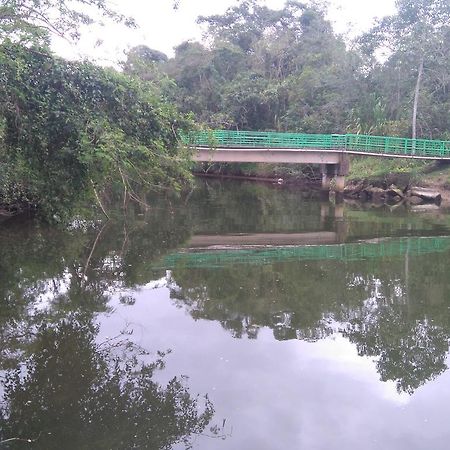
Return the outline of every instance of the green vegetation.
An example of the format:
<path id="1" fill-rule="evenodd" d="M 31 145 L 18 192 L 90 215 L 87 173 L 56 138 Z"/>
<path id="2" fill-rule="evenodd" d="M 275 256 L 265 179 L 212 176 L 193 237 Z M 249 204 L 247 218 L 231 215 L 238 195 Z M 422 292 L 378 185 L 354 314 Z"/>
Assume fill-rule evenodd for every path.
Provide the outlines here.
<path id="1" fill-rule="evenodd" d="M 450 4 L 445 0 L 396 0 L 397 14 L 379 20 L 375 27 L 348 45 L 335 33 L 326 17 L 326 8 L 319 1 L 310 5 L 288 0 L 282 10 L 275 10 L 262 6 L 255 0 L 245 0 L 222 15 L 198 18 L 198 23 L 204 26 L 207 46 L 197 42 L 186 42 L 177 47 L 174 58 L 168 59 L 141 46 L 132 50 L 124 67 L 127 72 L 156 81 L 167 75 L 176 82 L 176 93 L 173 97 L 182 111 L 195 113 L 196 120 L 213 128 L 262 131 L 286 131 L 308 133 L 351 133 L 411 137 L 415 126 L 417 138 L 449 139 L 450 119 L 449 75 L 450 71 Z M 382 50 L 388 53 L 380 58 Z"/>
<path id="2" fill-rule="evenodd" d="M 180 150 L 178 134 L 180 130 L 189 130 L 191 121 L 178 113 L 175 107 L 163 100 L 160 92 L 144 81 L 119 73 L 112 69 L 104 69 L 87 62 L 69 62 L 54 56 L 46 47 L 41 35 L 45 30 L 34 22 L 25 25 L 23 31 L 30 43 L 14 42 L 14 32 L 0 44 L 0 205 L 15 210 L 32 206 L 38 208 L 46 219 L 60 221 L 71 217 L 78 206 L 89 201 L 99 204 L 107 215 L 104 202 L 120 191 L 125 201 L 129 198 L 146 202 L 141 193 L 144 189 L 178 188 L 189 178 L 188 158 Z M 24 23 L 19 5 L 15 8 L 12 4 L 8 7 L 17 13 L 17 21 Z M 3 33 L 8 30 L 8 21 L 1 21 Z M 66 32 L 71 36 L 69 23 Z"/>
<path id="3" fill-rule="evenodd" d="M 351 162 L 350 168 L 349 180 L 358 180 L 370 178 L 376 180 L 385 181 L 393 183 L 398 182 L 398 180 L 418 181 L 434 166 L 434 162 L 404 159 L 391 159 L 371 157 L 365 157 L 353 156 Z"/>
<path id="4" fill-rule="evenodd" d="M 262 131 L 285 131 L 305 133 L 350 133 L 450 140 L 450 117 L 448 113 L 450 106 L 450 4 L 445 0 L 396 0 L 397 11 L 394 15 L 380 19 L 373 28 L 347 45 L 342 38 L 335 34 L 326 16 L 326 7 L 319 2 L 310 5 L 288 0 L 282 10 L 272 10 L 253 0 L 247 0 L 228 10 L 225 14 L 199 18 L 199 23 L 205 27 L 207 46 L 197 42 L 186 42 L 177 47 L 174 58 L 149 57 L 141 48 L 131 51 L 124 70 L 142 77 L 150 78 L 155 82 L 167 76 L 176 82 L 174 100 L 182 111 L 194 113 L 197 121 L 211 128 Z M 403 174 L 416 164 L 374 160 L 367 163 L 366 176 L 378 175 L 397 170 Z M 261 173 L 259 167 L 233 167 L 219 170 L 279 176 L 280 166 Z M 129 62 L 135 67 L 137 54 L 147 55 L 140 60 L 139 68 L 131 70 Z"/>
<path id="5" fill-rule="evenodd" d="M 142 45 L 129 50 L 122 73 L 85 62 L 68 62 L 56 57 L 49 51 L 50 33 L 77 40 L 79 25 L 92 23 L 97 14 L 133 27 L 134 21 L 109 8 L 107 0 L 27 0 L 20 2 L 5 0 L 0 7 L 0 208 L 14 210 L 36 206 L 48 220 L 65 220 L 82 204 L 96 204 L 107 213 L 107 202 L 118 195 L 144 202 L 147 189 L 179 189 L 189 177 L 188 157 L 180 150 L 179 133 L 193 127 L 188 113 L 203 127 L 234 130 L 285 131 L 305 133 L 385 135 L 450 140 L 450 4 L 445 0 L 396 0 L 397 12 L 378 21 L 374 28 L 358 38 L 350 45 L 334 32 L 326 16 L 326 7 L 318 1 L 309 5 L 289 0 L 281 10 L 273 10 L 254 0 L 244 0 L 221 15 L 198 18 L 198 23 L 204 27 L 207 46 L 198 42 L 186 42 L 176 47 L 174 59 Z M 422 171 L 421 163 L 363 162 L 357 160 L 355 173 L 379 176 L 392 171 L 418 173 Z M 276 167 L 263 175 L 283 176 L 299 170 Z M 240 173 L 259 173 L 258 167 L 236 167 Z M 80 12 L 79 5 L 87 5 L 86 12 Z"/>
<path id="6" fill-rule="evenodd" d="M 1 197 L 9 204 L 38 205 L 47 217 L 60 219 L 73 210 L 73 206 L 90 198 L 103 196 L 119 185 L 129 197 L 135 198 L 137 186 L 160 187 L 167 186 L 178 187 L 181 180 L 188 178 L 187 166 L 179 162 L 177 128 L 189 126 L 189 122 L 179 115 L 172 106 L 162 102 L 145 83 L 88 63 L 71 63 L 54 57 L 48 53 L 5 43 L 0 49 L 2 83 L 0 89 L 2 100 L 0 106 L 4 124 L 0 157 L 2 172 Z"/>

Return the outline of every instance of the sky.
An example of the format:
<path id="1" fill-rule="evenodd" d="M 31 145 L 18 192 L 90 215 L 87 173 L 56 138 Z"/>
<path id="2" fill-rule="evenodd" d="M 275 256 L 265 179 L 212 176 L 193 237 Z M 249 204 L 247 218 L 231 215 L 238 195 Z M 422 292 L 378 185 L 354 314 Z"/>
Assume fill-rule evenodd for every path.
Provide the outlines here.
<path id="1" fill-rule="evenodd" d="M 179 0 L 179 8 L 174 11 L 173 0 L 112 0 L 111 3 L 120 11 L 135 18 L 139 27 L 135 29 L 127 29 L 123 26 L 107 24 L 102 27 L 98 26 L 92 27 L 82 33 L 83 37 L 79 43 L 72 44 L 59 40 L 54 40 L 53 47 L 56 53 L 67 58 L 76 59 L 86 57 L 94 59 L 103 64 L 114 64 L 118 61 L 124 60 L 126 51 L 134 46 L 142 44 L 165 53 L 169 56 L 173 56 L 173 48 L 186 40 L 200 40 L 202 36 L 202 28 L 195 22 L 198 16 L 203 15 L 222 14 L 230 7 L 238 4 L 238 0 Z M 374 18 L 391 14 L 395 11 L 394 0 L 329 0 L 330 5 L 328 18 L 333 24 L 335 31 L 350 37 L 370 28 Z M 273 9 L 281 9 L 286 0 L 261 0 L 262 3 Z"/>

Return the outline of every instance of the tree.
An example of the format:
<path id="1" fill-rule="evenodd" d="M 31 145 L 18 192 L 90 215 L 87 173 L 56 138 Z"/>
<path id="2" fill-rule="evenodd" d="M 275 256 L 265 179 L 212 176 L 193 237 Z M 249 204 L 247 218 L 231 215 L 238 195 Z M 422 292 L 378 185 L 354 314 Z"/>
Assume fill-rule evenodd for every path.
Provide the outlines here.
<path id="1" fill-rule="evenodd" d="M 198 120 L 214 127 L 261 130 L 282 130 L 312 132 L 341 132 L 347 125 L 349 113 L 358 96 L 355 72 L 358 62 L 351 52 L 347 52 L 343 41 L 334 35 L 331 24 L 326 20 L 324 9 L 316 4 L 310 6 L 290 0 L 281 10 L 274 10 L 262 5 L 257 0 L 247 0 L 227 10 L 225 14 L 199 18 L 198 22 L 206 27 L 205 36 L 210 45 L 209 49 L 198 43 L 185 43 L 177 49 L 175 58 L 166 65 L 168 74 L 174 78 L 180 90 L 179 103 L 184 111 L 194 111 Z"/>
<path id="2" fill-rule="evenodd" d="M 178 99 L 177 104 L 183 112 L 194 112 L 198 119 L 207 122 L 209 114 L 216 112 L 220 109 L 220 76 L 212 63 L 212 52 L 201 44 L 194 42 L 184 42 L 175 48 L 175 59 L 170 61 L 166 67 L 169 77 L 173 78 L 182 92 Z"/>
<path id="3" fill-rule="evenodd" d="M 415 74 L 415 82 L 411 86 L 413 101 L 411 116 L 411 132 L 412 138 L 417 138 L 417 120 L 420 101 L 420 96 L 425 76 L 433 75 L 431 67 L 437 58 L 442 59 L 442 54 L 446 52 L 450 30 L 450 3 L 446 0 L 396 0 L 397 11 L 395 15 L 383 18 L 372 30 L 360 39 L 368 52 L 372 54 L 383 48 L 388 48 L 391 53 L 386 64 L 390 64 L 389 60 L 396 61 L 397 69 L 402 65 L 406 66 L 406 70 Z"/>
<path id="4" fill-rule="evenodd" d="M 158 64 L 162 62 L 167 62 L 167 55 L 157 50 L 152 49 L 144 45 L 140 45 L 130 49 L 130 50 L 127 54 L 127 58 L 123 66 L 124 72 L 138 77 L 144 80 L 154 80 L 158 78 Z"/>

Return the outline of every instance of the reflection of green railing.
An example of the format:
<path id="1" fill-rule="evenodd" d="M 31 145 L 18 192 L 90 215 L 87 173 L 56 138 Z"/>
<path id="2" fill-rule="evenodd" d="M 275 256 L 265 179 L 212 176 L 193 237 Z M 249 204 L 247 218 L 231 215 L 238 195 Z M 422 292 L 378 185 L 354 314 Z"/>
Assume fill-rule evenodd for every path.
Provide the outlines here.
<path id="1" fill-rule="evenodd" d="M 242 264 L 263 265 L 277 262 L 303 260 L 334 260 L 353 261 L 377 258 L 401 256 L 407 253 L 412 256 L 438 252 L 444 252 L 450 250 L 450 236 L 443 237 L 421 237 L 395 238 L 372 242 L 363 242 L 329 245 L 316 245 L 254 249 L 181 252 L 168 255 L 163 262 L 163 267 L 167 269 L 180 267 L 193 268 L 219 268 L 234 264 Z"/>
<path id="2" fill-rule="evenodd" d="M 267 132 L 237 131 L 214 130 L 194 132 L 182 137 L 186 145 L 206 147 L 255 148 L 280 148 L 307 149 L 340 150 L 345 152 L 382 154 L 396 156 L 416 156 L 434 158 L 450 158 L 450 141 L 415 139 L 348 134 L 343 135 L 335 134 L 328 135 L 320 134 L 310 134 Z"/>

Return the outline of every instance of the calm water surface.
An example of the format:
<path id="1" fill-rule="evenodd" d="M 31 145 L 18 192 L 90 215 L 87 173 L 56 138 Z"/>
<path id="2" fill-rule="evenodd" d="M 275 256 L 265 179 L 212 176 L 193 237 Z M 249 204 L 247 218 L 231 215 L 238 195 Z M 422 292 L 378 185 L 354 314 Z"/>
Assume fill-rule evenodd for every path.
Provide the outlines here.
<path id="1" fill-rule="evenodd" d="M 196 190 L 181 199 L 154 198 L 149 212 L 130 207 L 125 217 L 105 223 L 77 221 L 69 231 L 56 230 L 30 220 L 9 220 L 0 224 L 0 364 L 1 386 L 0 437 L 3 448 L 68 449 L 188 448 L 203 449 L 450 449 L 450 373 L 447 369 L 450 332 L 450 215 L 446 211 L 373 208 L 347 204 L 342 208 L 294 190 L 257 184 L 200 182 Z"/>

